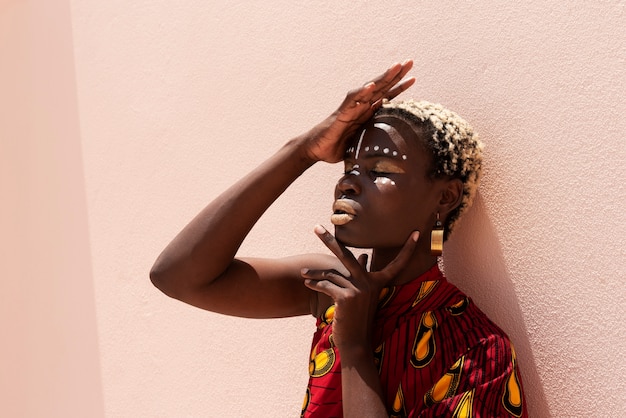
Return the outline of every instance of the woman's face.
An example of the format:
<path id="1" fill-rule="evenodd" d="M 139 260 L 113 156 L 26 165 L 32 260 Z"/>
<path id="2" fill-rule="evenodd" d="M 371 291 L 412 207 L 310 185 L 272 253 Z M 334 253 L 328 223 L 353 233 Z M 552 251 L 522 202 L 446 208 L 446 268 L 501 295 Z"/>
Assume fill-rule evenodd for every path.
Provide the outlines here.
<path id="1" fill-rule="evenodd" d="M 397 248 L 403 245 L 412 231 L 419 230 L 422 237 L 428 235 L 434 224 L 439 204 L 445 185 L 445 180 L 433 180 L 428 178 L 428 172 L 431 166 L 431 158 L 424 148 L 423 139 L 418 137 L 408 124 L 402 120 L 391 116 L 380 116 L 369 122 L 348 147 L 344 161 L 345 173 L 336 185 L 332 221 L 337 239 L 349 246 L 364 248 Z"/>

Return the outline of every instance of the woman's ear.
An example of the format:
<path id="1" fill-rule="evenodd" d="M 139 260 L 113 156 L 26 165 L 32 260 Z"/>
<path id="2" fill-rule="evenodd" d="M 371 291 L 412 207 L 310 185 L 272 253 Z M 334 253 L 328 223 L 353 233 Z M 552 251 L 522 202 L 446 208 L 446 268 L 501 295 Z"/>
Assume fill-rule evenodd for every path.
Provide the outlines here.
<path id="1" fill-rule="evenodd" d="M 450 179 L 445 182 L 442 192 L 439 204 L 440 213 L 444 219 L 447 215 L 461 204 L 463 196 L 463 182 L 459 179 Z"/>

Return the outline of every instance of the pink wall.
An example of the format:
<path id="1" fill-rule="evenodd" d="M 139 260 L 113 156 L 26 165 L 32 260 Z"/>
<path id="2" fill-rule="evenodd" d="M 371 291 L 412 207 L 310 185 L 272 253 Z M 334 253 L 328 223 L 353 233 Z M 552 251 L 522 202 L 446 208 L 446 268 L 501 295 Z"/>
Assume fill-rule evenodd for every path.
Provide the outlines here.
<path id="1" fill-rule="evenodd" d="M 0 207 L 0 264 L 2 268 L 0 314 L 1 343 L 0 348 L 0 415 L 4 417 L 96 417 L 104 415 L 88 230 L 76 92 L 69 3 L 11 1 L 0 3 L 0 181 L 2 200 Z"/>
<path id="2" fill-rule="evenodd" d="M 17 199 L 3 209 L 3 227 L 11 232 L 3 248 L 9 256 L 9 277 L 49 278 L 36 284 L 50 297 L 31 298 L 33 280 L 2 282 L 4 293 L 23 295 L 0 307 L 15 336 L 31 332 L 55 347 L 79 339 L 87 345 L 81 361 L 83 388 L 96 413 L 114 417 L 230 416 L 298 416 L 307 376 L 307 358 L 313 323 L 311 318 L 264 321 L 234 319 L 208 313 L 171 301 L 151 286 L 146 274 L 159 251 L 204 204 L 289 139 L 332 111 L 347 89 L 360 84 L 395 60 L 414 57 L 417 84 L 405 95 L 442 102 L 470 119 L 487 144 L 487 169 L 478 201 L 445 249 L 447 276 L 470 294 L 510 334 L 518 350 L 531 416 L 620 416 L 626 414 L 625 322 L 626 232 L 624 179 L 626 175 L 624 56 L 626 49 L 624 2 L 527 2 L 518 4 L 489 1 L 465 5 L 458 2 L 286 2 L 136 2 L 77 0 L 42 9 L 11 1 L 0 7 L 0 38 L 10 54 L 0 86 L 11 92 L 9 124 L 2 123 L 2 182 Z M 327 223 L 333 185 L 341 167 L 320 165 L 304 175 L 261 220 L 240 251 L 266 257 L 324 249 L 310 230 L 315 223 Z M 56 347 L 51 354 L 30 339 L 4 356 L 63 371 L 67 360 Z M 34 385 L 20 366 L 9 361 L 20 397 Z M 50 395 L 47 381 L 33 391 L 45 406 L 68 398 Z M 36 230 L 50 231 L 47 241 L 64 245 L 35 246 Z M 7 166 L 21 174 L 18 182 L 6 181 Z M 73 376 L 56 378 L 72 391 Z M 63 336 L 51 336 L 52 325 L 63 330 Z M 27 50 L 30 62 L 19 60 Z M 26 189 L 36 200 L 25 200 Z"/>

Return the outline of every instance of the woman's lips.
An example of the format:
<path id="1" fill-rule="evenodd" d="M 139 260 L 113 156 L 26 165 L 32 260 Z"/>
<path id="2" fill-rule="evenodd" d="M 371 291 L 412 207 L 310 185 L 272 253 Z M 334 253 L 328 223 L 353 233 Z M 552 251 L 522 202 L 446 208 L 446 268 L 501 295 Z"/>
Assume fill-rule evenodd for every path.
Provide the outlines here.
<path id="1" fill-rule="evenodd" d="M 345 199 L 339 199 L 334 202 L 333 207 L 333 214 L 331 217 L 331 223 L 337 226 L 344 225 L 348 223 L 354 219 L 356 212 L 353 201 Z"/>

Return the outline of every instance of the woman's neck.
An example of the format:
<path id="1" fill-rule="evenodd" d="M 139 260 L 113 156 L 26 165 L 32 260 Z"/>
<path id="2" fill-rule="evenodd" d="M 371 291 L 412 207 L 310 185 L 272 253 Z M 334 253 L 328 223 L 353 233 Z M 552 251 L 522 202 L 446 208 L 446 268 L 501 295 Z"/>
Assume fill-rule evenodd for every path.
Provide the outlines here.
<path id="1" fill-rule="evenodd" d="M 437 257 L 430 255 L 430 249 L 421 248 L 424 246 L 418 246 L 412 256 L 398 275 L 389 282 L 389 285 L 398 285 L 406 283 L 420 276 L 432 268 L 437 262 Z M 380 271 L 396 258 L 401 248 L 393 249 L 373 249 L 372 254 L 371 271 Z"/>

